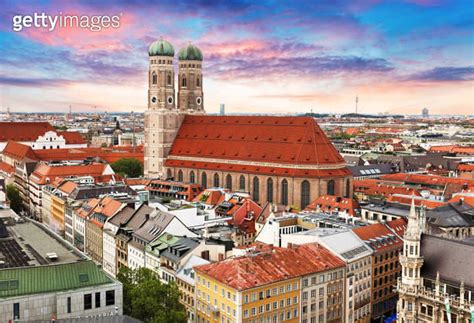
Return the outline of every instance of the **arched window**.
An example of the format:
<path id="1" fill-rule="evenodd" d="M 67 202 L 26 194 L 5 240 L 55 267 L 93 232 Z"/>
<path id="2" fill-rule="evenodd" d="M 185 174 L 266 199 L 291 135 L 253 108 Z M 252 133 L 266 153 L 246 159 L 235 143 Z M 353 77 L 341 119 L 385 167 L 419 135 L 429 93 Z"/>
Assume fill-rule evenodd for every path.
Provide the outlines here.
<path id="1" fill-rule="evenodd" d="M 306 180 L 304 180 L 301 184 L 301 210 L 303 210 L 310 202 L 310 183 Z"/>
<path id="2" fill-rule="evenodd" d="M 288 181 L 285 179 L 283 179 L 281 183 L 281 204 L 286 205 L 288 205 Z"/>
<path id="3" fill-rule="evenodd" d="M 167 179 L 168 179 L 172 177 L 172 174 L 171 169 L 167 169 Z"/>
<path id="4" fill-rule="evenodd" d="M 232 177 L 229 173 L 226 177 L 226 185 L 225 185 L 227 189 L 232 190 Z"/>
<path id="5" fill-rule="evenodd" d="M 258 202 L 259 200 L 259 179 L 256 175 L 253 179 L 253 191 L 252 196 L 254 201 Z"/>
<path id="6" fill-rule="evenodd" d="M 220 183 L 219 176 L 216 172 L 214 175 L 213 182 L 213 186 L 216 187 L 220 187 Z"/>
<path id="7" fill-rule="evenodd" d="M 195 175 L 194 171 L 191 171 L 189 177 L 190 177 L 189 181 L 191 182 L 189 183 L 195 183 Z"/>
<path id="8" fill-rule="evenodd" d="M 327 182 L 327 194 L 330 195 L 334 195 L 335 193 L 335 184 L 334 180 L 331 180 Z"/>
<path id="9" fill-rule="evenodd" d="M 196 80 L 196 86 L 199 87 L 200 87 L 200 77 L 198 76 Z"/>
<path id="10" fill-rule="evenodd" d="M 350 198 L 351 186 L 350 179 L 348 179 L 350 178 L 346 179 L 346 192 L 345 196 L 348 198 Z"/>
<path id="11" fill-rule="evenodd" d="M 207 175 L 204 171 L 201 176 L 201 185 L 203 188 L 207 188 Z"/>
<path id="12" fill-rule="evenodd" d="M 181 169 L 178 171 L 178 180 L 179 182 L 183 182 L 183 173 Z"/>
<path id="13" fill-rule="evenodd" d="M 172 84 L 171 80 L 171 76 L 172 75 L 168 74 L 167 79 L 167 84 L 170 85 Z"/>
<path id="14" fill-rule="evenodd" d="M 267 183 L 267 201 L 269 202 L 273 202 L 273 180 L 270 178 L 268 178 Z"/>
<path id="15" fill-rule="evenodd" d="M 246 187 L 246 183 L 245 176 L 243 175 L 241 175 L 239 179 L 239 190 L 244 191 L 245 191 Z"/>
<path id="16" fill-rule="evenodd" d="M 152 84 L 157 84 L 157 76 L 155 72 L 153 72 L 152 77 Z"/>
<path id="17" fill-rule="evenodd" d="M 187 85 L 186 77 L 183 73 L 182 78 L 182 87 L 186 87 Z"/>

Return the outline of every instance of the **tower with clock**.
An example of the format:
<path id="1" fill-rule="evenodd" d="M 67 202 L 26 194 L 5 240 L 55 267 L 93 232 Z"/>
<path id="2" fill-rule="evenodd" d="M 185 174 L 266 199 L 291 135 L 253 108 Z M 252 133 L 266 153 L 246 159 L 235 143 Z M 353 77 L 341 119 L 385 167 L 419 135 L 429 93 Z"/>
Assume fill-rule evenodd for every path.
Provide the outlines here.
<path id="1" fill-rule="evenodd" d="M 145 138 L 144 175 L 149 178 L 164 178 L 164 164 L 177 133 L 186 114 L 204 114 L 202 76 L 201 72 L 203 56 L 201 51 L 195 46 L 190 44 L 179 51 L 178 108 L 175 101 L 175 80 L 173 60 L 175 52 L 173 46 L 165 40 L 159 39 L 151 44 L 149 48 L 148 95 L 148 108 L 145 114 Z"/>

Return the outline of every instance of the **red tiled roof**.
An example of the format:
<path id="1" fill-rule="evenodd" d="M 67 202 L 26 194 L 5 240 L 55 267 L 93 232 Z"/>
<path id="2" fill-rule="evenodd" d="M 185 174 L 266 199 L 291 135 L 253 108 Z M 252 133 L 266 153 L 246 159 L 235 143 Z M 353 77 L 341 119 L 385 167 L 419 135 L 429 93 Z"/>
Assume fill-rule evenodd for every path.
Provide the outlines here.
<path id="1" fill-rule="evenodd" d="M 462 199 L 464 203 L 468 204 L 474 207 L 474 196 L 472 193 L 468 195 L 458 194 L 450 199 L 449 202 L 450 203 L 454 203 L 458 202 Z"/>
<path id="2" fill-rule="evenodd" d="M 350 198 L 344 198 L 336 196 L 328 195 L 324 195 L 319 197 L 314 200 L 306 207 L 305 211 L 313 211 L 318 209 L 318 207 L 323 211 L 333 211 L 337 209 L 341 211 L 347 210 L 347 213 L 353 216 L 356 215 L 355 210 L 360 208 L 358 202 Z"/>
<path id="3" fill-rule="evenodd" d="M 36 141 L 38 137 L 43 135 L 49 131 L 55 131 L 55 129 L 52 125 L 47 122 L 0 122 L 0 142 L 10 141 L 8 140 L 27 142 Z"/>
<path id="4" fill-rule="evenodd" d="M 399 248 L 403 245 L 403 241 L 396 235 L 385 225 L 381 223 L 377 223 L 366 226 L 358 227 L 353 229 L 353 231 L 359 238 L 363 240 L 367 243 L 375 250 L 380 251 L 384 251 Z"/>
<path id="5" fill-rule="evenodd" d="M 73 165 L 57 166 L 53 166 L 46 164 L 40 163 L 33 172 L 30 176 L 30 180 L 37 184 L 46 184 L 53 181 L 58 177 L 81 176 L 91 176 L 100 182 L 110 180 L 109 176 L 103 176 L 103 174 L 107 165 L 98 163 L 91 164 L 85 165 Z"/>
<path id="6" fill-rule="evenodd" d="M 34 160 L 38 159 L 35 153 L 31 147 L 14 141 L 8 141 L 8 143 L 7 144 L 2 152 L 2 154 L 6 155 L 15 159 L 20 160 L 27 158 Z"/>
<path id="7" fill-rule="evenodd" d="M 343 261 L 327 249 L 320 245 L 316 244 L 304 244 L 287 248 L 278 248 L 274 247 L 267 251 L 263 251 L 256 254 L 233 258 L 210 264 L 194 267 L 197 272 L 204 274 L 232 288 L 239 290 L 244 290 L 276 282 L 290 279 L 310 274 L 344 267 L 345 265 Z"/>
<path id="8" fill-rule="evenodd" d="M 262 207 L 256 203 L 252 200 L 247 198 L 241 204 L 234 212 L 233 210 L 231 214 L 234 218 L 228 223 L 236 227 L 241 231 L 247 234 L 256 232 L 255 224 L 257 216 L 261 213 Z"/>
<path id="9" fill-rule="evenodd" d="M 173 143 L 166 166 L 175 167 L 179 166 L 192 168 L 225 169 L 229 171 L 240 171 L 283 175 L 291 172 L 303 176 L 313 176 L 324 175 L 329 170 L 321 170 L 309 169 L 313 166 L 325 167 L 326 166 L 340 168 L 332 172 L 343 176 L 351 174 L 345 167 L 343 159 L 337 151 L 313 118 L 307 117 L 232 116 L 189 116 L 185 118 Z M 236 162 L 261 162 L 288 165 L 287 168 L 248 166 L 249 170 L 243 170 Z M 308 169 L 296 169 L 293 165 L 308 165 Z M 198 157 L 202 161 L 194 162 Z M 225 163 L 216 160 L 231 161 Z"/>
<path id="10" fill-rule="evenodd" d="M 2 161 L 0 161 L 0 172 L 3 172 L 9 175 L 13 174 L 15 170 L 16 169 L 12 166 Z"/>
<path id="11" fill-rule="evenodd" d="M 474 164 L 459 164 L 457 168 L 458 171 L 467 172 L 474 172 Z"/>
<path id="12" fill-rule="evenodd" d="M 438 207 L 443 206 L 447 203 L 440 201 L 430 200 L 418 198 L 415 198 L 414 201 L 416 206 L 424 206 L 429 209 L 432 209 Z M 392 195 L 387 198 L 387 201 L 390 202 L 398 203 L 400 204 L 411 205 L 412 201 L 412 197 L 407 195 L 402 196 L 398 195 Z"/>
<path id="13" fill-rule="evenodd" d="M 224 201 L 225 197 L 225 191 L 220 189 L 205 189 L 193 199 L 193 202 L 200 202 L 207 205 L 215 206 L 219 204 Z"/>
<path id="14" fill-rule="evenodd" d="M 426 185 L 445 185 L 449 183 L 454 184 L 464 185 L 465 184 L 470 186 L 474 184 L 474 180 L 459 178 L 453 178 L 441 176 L 433 175 L 412 174 L 408 173 L 397 173 L 395 174 L 390 174 L 381 176 L 380 179 L 382 181 L 391 181 L 407 183 L 412 183 Z"/>
<path id="15" fill-rule="evenodd" d="M 447 145 L 445 146 L 436 146 L 430 147 L 429 151 L 432 152 L 445 152 L 461 154 L 465 154 L 470 155 L 474 154 L 474 146 L 465 146 L 451 145 Z"/>
<path id="16" fill-rule="evenodd" d="M 86 144 L 86 142 L 82 136 L 79 132 L 59 131 L 57 131 L 57 134 L 63 136 L 67 144 Z"/>
<path id="17" fill-rule="evenodd" d="M 49 161 L 83 160 L 87 158 L 95 158 L 97 157 L 109 163 L 112 163 L 123 158 L 133 158 L 143 162 L 144 158 L 143 146 L 135 147 L 135 150 L 131 147 L 95 148 L 97 147 L 79 148 L 50 149 L 40 150 L 36 150 L 35 153 L 40 160 Z"/>
<path id="18" fill-rule="evenodd" d="M 404 218 L 403 217 L 387 222 L 386 225 L 392 229 L 398 236 L 399 237 L 403 237 L 407 224 L 407 220 Z"/>
<path id="19" fill-rule="evenodd" d="M 386 197 L 390 196 L 394 194 L 409 195 L 414 195 L 418 196 L 421 194 L 415 189 L 410 188 L 403 186 L 399 186 L 384 184 L 379 183 L 379 180 L 375 179 L 364 179 L 362 180 L 354 180 L 353 183 L 354 188 L 354 192 L 358 193 L 362 193 L 366 195 L 371 196 L 381 195 Z"/>

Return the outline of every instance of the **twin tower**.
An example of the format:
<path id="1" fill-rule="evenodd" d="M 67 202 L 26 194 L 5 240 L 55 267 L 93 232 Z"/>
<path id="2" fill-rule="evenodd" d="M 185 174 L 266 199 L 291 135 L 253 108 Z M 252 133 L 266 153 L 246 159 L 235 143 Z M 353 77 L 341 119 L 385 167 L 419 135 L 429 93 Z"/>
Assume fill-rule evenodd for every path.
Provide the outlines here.
<path id="1" fill-rule="evenodd" d="M 179 51 L 178 84 L 177 105 L 175 91 L 175 72 L 173 62 L 175 52 L 173 46 L 167 41 L 161 39 L 152 43 L 149 48 L 148 97 L 148 108 L 145 114 L 145 147 L 144 168 L 145 176 L 149 178 L 164 177 L 164 164 L 180 126 L 186 114 L 204 114 L 202 67 L 203 55 L 199 48 L 191 44 Z"/>

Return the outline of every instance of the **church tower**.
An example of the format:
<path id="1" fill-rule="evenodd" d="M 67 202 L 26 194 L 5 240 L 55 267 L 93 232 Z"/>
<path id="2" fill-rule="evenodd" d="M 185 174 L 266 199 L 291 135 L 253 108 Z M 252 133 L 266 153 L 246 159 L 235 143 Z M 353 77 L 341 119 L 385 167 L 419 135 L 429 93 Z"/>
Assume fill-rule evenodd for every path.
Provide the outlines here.
<path id="1" fill-rule="evenodd" d="M 404 241 L 403 254 L 400 255 L 400 261 L 402 269 L 401 281 L 398 282 L 399 299 L 397 305 L 397 316 L 400 322 L 417 322 L 417 290 L 422 287 L 421 268 L 423 264 L 423 258 L 420 250 L 421 238 L 424 222 L 424 208 L 420 209 L 419 215 L 417 214 L 414 199 L 412 199 L 412 204 L 408 218 L 408 222 L 404 237 Z"/>
<path id="2" fill-rule="evenodd" d="M 204 114 L 203 84 L 202 73 L 202 66 L 203 56 L 201 50 L 190 43 L 187 47 L 183 48 L 179 52 L 179 65 L 178 88 L 178 108 L 180 113 L 193 114 Z"/>
<path id="3" fill-rule="evenodd" d="M 182 118 L 179 114 L 175 104 L 175 89 L 173 59 L 174 55 L 174 48 L 170 43 L 162 39 L 152 42 L 149 48 L 148 97 L 148 108 L 145 114 L 145 144 L 144 171 L 145 177 L 151 178 L 164 177 L 164 163 L 181 123 Z"/>

